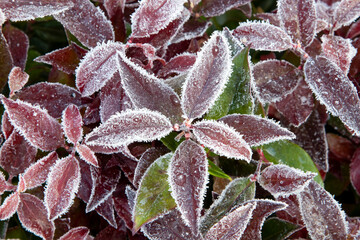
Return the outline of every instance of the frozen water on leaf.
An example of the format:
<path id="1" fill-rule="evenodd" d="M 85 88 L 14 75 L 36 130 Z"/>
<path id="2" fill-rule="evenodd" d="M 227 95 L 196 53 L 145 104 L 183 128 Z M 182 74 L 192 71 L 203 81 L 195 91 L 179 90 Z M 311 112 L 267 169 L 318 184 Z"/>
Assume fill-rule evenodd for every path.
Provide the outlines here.
<path id="1" fill-rule="evenodd" d="M 1 9 L 0 7 L 0 26 L 2 26 L 6 20 L 6 18 L 2 10 Z"/>
<path id="2" fill-rule="evenodd" d="M 0 220 L 5 220 L 10 218 L 17 211 L 20 199 L 19 198 L 19 192 L 14 192 L 6 198 L 0 207 Z"/>
<path id="3" fill-rule="evenodd" d="M 192 67 L 196 60 L 196 55 L 194 54 L 188 53 L 185 53 L 178 55 L 168 61 L 166 65 L 162 68 L 159 71 L 157 75 L 162 78 L 166 78 L 168 75 L 175 74 L 181 74 L 185 73 Z"/>
<path id="4" fill-rule="evenodd" d="M 9 75 L 9 78 L 8 82 L 10 90 L 10 95 L 12 95 L 16 92 L 22 89 L 23 86 L 28 82 L 29 76 L 27 73 L 22 71 L 20 67 L 14 67 L 11 71 Z"/>
<path id="5" fill-rule="evenodd" d="M 80 226 L 80 227 L 73 228 L 71 229 L 65 234 L 58 239 L 60 240 L 86 240 L 90 231 L 89 230 L 87 227 Z"/>
<path id="6" fill-rule="evenodd" d="M 13 131 L 14 129 L 14 128 L 11 124 L 9 118 L 9 117 L 6 111 L 5 110 L 2 117 L 1 130 L 6 140 L 7 139 L 8 139 Z"/>
<path id="7" fill-rule="evenodd" d="M 0 194 L 2 195 L 5 191 L 9 191 L 17 189 L 16 188 L 16 187 L 5 180 L 5 177 L 3 173 L 1 171 L 0 176 Z"/>
<path id="8" fill-rule="evenodd" d="M 87 146 L 83 144 L 77 144 L 76 146 L 76 150 L 79 154 L 81 159 L 92 165 L 96 167 L 99 167 L 97 158 L 96 157 L 94 152 Z"/>
<path id="9" fill-rule="evenodd" d="M 63 111 L 62 120 L 62 127 L 66 136 L 68 141 L 73 144 L 75 144 L 80 141 L 81 141 L 83 135 L 82 124 L 83 126 L 82 117 L 79 110 L 77 106 L 71 104 L 67 106 L 65 110 Z"/>
<path id="10" fill-rule="evenodd" d="M 196 19 L 192 18 L 186 22 L 185 23 L 175 36 L 171 39 L 171 43 L 178 43 L 182 41 L 189 40 L 202 36 L 203 36 L 206 31 L 212 24 L 210 21 L 201 22 Z"/>
<path id="11" fill-rule="evenodd" d="M 279 14 L 273 13 L 258 13 L 254 14 L 255 17 L 260 19 L 262 20 L 269 21 L 269 23 L 275 26 L 281 27 L 280 26 L 280 21 L 278 15 Z"/>
<path id="12" fill-rule="evenodd" d="M 248 162 L 251 160 L 252 152 L 248 144 L 239 133 L 235 131 L 235 129 L 222 122 L 208 121 L 201 121 L 193 125 L 193 134 L 201 144 L 203 144 L 218 154 L 226 157 L 244 160 Z"/>
<path id="13" fill-rule="evenodd" d="M 110 195 L 109 197 L 98 206 L 95 209 L 95 211 L 107 221 L 113 228 L 118 228 L 117 223 L 115 218 L 114 203 L 113 197 Z"/>
<path id="14" fill-rule="evenodd" d="M 181 103 L 184 114 L 190 119 L 199 118 L 212 106 L 222 91 L 231 74 L 232 69 L 231 68 L 232 64 L 229 44 L 226 38 L 219 32 L 214 32 L 211 37 L 198 54 L 197 58 L 185 81 L 182 91 L 182 96 Z"/>
<path id="15" fill-rule="evenodd" d="M 251 0 L 224 0 L 220 1 L 214 0 L 207 0 L 202 2 L 204 3 L 201 5 L 201 9 L 200 14 L 206 17 L 211 17 L 218 16 L 233 8 L 240 7 L 238 6 L 244 5 L 251 2 Z"/>
<path id="16" fill-rule="evenodd" d="M 356 0 L 342 0 L 337 6 L 335 9 L 334 14 L 334 30 L 336 30 L 342 27 L 342 26 L 346 26 L 350 24 L 357 19 L 360 15 L 360 1 Z"/>

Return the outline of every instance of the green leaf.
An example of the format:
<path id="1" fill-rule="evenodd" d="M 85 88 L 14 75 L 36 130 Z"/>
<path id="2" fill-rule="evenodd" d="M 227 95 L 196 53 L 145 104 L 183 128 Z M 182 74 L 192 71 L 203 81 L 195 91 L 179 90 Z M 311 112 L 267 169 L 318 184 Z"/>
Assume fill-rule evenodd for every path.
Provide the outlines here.
<path id="1" fill-rule="evenodd" d="M 139 187 L 137 192 L 133 214 L 133 218 L 134 224 L 133 228 L 134 232 L 138 231 L 142 225 L 148 222 L 172 209 L 176 207 L 175 200 L 171 197 L 167 171 L 169 164 L 173 154 L 169 153 L 165 155 L 160 157 L 152 163 L 145 173 Z"/>
<path id="2" fill-rule="evenodd" d="M 178 134 L 180 134 L 180 132 L 174 132 L 174 131 L 172 132 L 166 136 L 162 138 L 161 137 L 161 142 L 170 150 L 173 152 L 174 152 L 184 139 L 184 137 L 181 138 L 180 141 L 176 141 L 175 139 Z"/>
<path id="3" fill-rule="evenodd" d="M 271 218 L 266 221 L 265 222 L 262 228 L 262 240 L 282 240 L 289 236 L 292 232 L 298 228 L 295 224 L 285 221 L 282 220 L 278 218 Z"/>
<path id="4" fill-rule="evenodd" d="M 232 178 L 228 175 L 220 168 L 210 160 L 208 160 L 209 166 L 208 171 L 210 175 L 211 173 L 211 175 L 216 177 L 228 179 L 228 180 L 232 181 Z"/>
<path id="5" fill-rule="evenodd" d="M 310 171 L 319 174 L 313 179 L 321 185 L 324 186 L 323 182 L 320 176 L 319 172 L 311 158 L 306 151 L 296 144 L 289 141 L 278 141 L 262 146 L 262 150 L 266 159 L 271 162 L 277 164 L 283 164 L 305 171 Z"/>
<path id="6" fill-rule="evenodd" d="M 238 178 L 231 181 L 223 191 L 219 197 L 211 206 L 207 211 L 201 220 L 201 225 L 200 230 L 204 235 L 208 230 L 234 207 L 239 205 L 246 201 L 251 200 L 255 197 L 255 182 L 251 181 L 249 176 L 246 178 Z"/>
<path id="7" fill-rule="evenodd" d="M 231 76 L 225 88 L 205 117 L 207 119 L 218 119 L 228 114 L 238 113 L 241 114 L 251 114 L 253 110 L 253 101 L 250 90 L 251 86 L 251 79 L 249 63 L 249 48 L 244 48 L 238 55 L 234 57 L 233 62 L 233 71 Z"/>

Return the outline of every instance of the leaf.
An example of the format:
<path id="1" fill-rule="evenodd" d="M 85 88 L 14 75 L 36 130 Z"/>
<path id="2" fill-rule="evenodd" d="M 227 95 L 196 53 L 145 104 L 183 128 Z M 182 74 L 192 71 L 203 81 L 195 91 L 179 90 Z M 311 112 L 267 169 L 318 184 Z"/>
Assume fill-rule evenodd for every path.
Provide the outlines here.
<path id="1" fill-rule="evenodd" d="M 302 47 L 305 47 L 309 45 L 315 37 L 316 33 L 316 26 L 317 20 L 315 4 L 315 0 L 304 0 L 300 1 L 294 0 L 279 0 L 278 3 L 278 15 L 281 23 L 281 27 L 290 35 L 294 43 L 300 42 Z"/>
<path id="2" fill-rule="evenodd" d="M 276 26 L 280 27 L 280 22 L 279 17 L 277 13 L 271 12 L 269 13 L 265 12 L 263 13 L 258 13 L 254 14 L 256 18 L 258 18 L 262 20 L 269 21 L 270 24 Z"/>
<path id="3" fill-rule="evenodd" d="M 256 188 L 255 182 L 251 181 L 250 178 L 236 178 L 228 184 L 221 194 L 205 213 L 205 214 L 201 219 L 201 233 L 204 234 L 217 222 L 223 217 L 233 208 L 241 204 L 246 201 L 251 200 L 255 197 L 255 186 Z"/>
<path id="4" fill-rule="evenodd" d="M 101 89 L 112 77 L 118 70 L 116 66 L 117 66 L 118 57 L 117 51 L 124 51 L 123 47 L 120 43 L 112 42 L 106 42 L 108 43 L 103 43 L 90 50 L 81 61 L 76 71 L 76 85 L 79 90 L 83 96 L 90 96 L 95 92 Z"/>
<path id="5" fill-rule="evenodd" d="M 346 239 L 347 233 L 347 223 L 345 219 L 345 213 L 341 209 L 339 203 L 324 189 L 318 184 L 314 181 L 311 181 L 307 188 L 303 191 L 298 194 L 301 214 L 307 230 L 309 234 L 312 239 Z"/>
<path id="6" fill-rule="evenodd" d="M 128 229 L 132 229 L 133 227 L 132 214 L 132 209 L 130 205 L 130 202 L 134 202 L 135 197 L 136 193 L 130 186 L 120 180 L 120 182 L 117 186 L 117 188 L 112 197 L 114 202 L 114 208 L 118 216 L 123 220 L 125 224 Z M 123 181 L 127 179 L 123 178 L 122 178 Z"/>
<path id="7" fill-rule="evenodd" d="M 222 239 L 235 240 L 240 239 L 245 229 L 249 222 L 252 217 L 252 214 L 256 206 L 256 202 L 248 203 L 244 205 L 237 208 L 224 217 L 210 229 L 207 233 L 205 237 L 206 240 L 215 239 Z"/>
<path id="8" fill-rule="evenodd" d="M 77 144 L 76 146 L 76 150 L 79 154 L 80 158 L 89 164 L 90 164 L 96 167 L 99 167 L 98 161 L 94 152 L 87 146 L 83 144 Z"/>
<path id="9" fill-rule="evenodd" d="M 270 218 L 264 222 L 262 229 L 262 239 L 265 240 L 280 240 L 287 239 L 298 227 L 295 225 L 287 221 L 279 219 L 280 218 L 272 217 L 274 218 Z"/>
<path id="10" fill-rule="evenodd" d="M 186 40 L 190 40 L 199 37 L 203 36 L 206 31 L 212 24 L 210 21 L 199 21 L 195 18 L 190 18 L 189 20 L 185 22 L 183 26 L 179 29 L 175 36 L 171 39 L 171 43 L 178 43 Z"/>
<path id="11" fill-rule="evenodd" d="M 196 55 L 187 53 L 183 53 L 185 54 L 178 55 L 168 61 L 164 67 L 160 69 L 157 75 L 161 78 L 165 78 L 169 75 L 177 74 L 181 74 L 186 72 L 192 67 L 196 60 Z"/>
<path id="12" fill-rule="evenodd" d="M 114 32 L 111 23 L 105 16 L 105 15 L 101 9 L 96 7 L 88 0 L 71 0 L 74 4 L 74 6 L 53 16 L 57 20 L 67 29 L 83 44 L 87 47 L 96 47 L 98 43 L 110 40 L 114 40 Z"/>
<path id="13" fill-rule="evenodd" d="M 183 86 L 181 103 L 183 111 L 187 118 L 192 119 L 199 118 L 210 108 L 221 93 L 231 73 L 231 59 L 229 46 L 227 40 L 221 33 L 215 32 L 204 46 L 200 52 L 199 52 L 195 63 L 188 75 Z"/>
<path id="14" fill-rule="evenodd" d="M 318 170 L 309 156 L 302 148 L 295 144 L 289 141 L 279 141 L 277 142 L 271 143 L 263 146 L 262 149 L 264 155 L 267 160 L 273 163 L 278 164 L 284 164 L 297 169 L 301 170 L 305 172 L 310 171 L 315 173 L 318 175 L 313 179 L 321 184 L 323 184 Z"/>
<path id="15" fill-rule="evenodd" d="M 115 218 L 114 203 L 112 196 L 109 196 L 108 198 L 95 208 L 95 211 L 106 220 L 109 224 L 111 226 L 115 228 L 118 228 L 117 223 Z"/>
<path id="16" fill-rule="evenodd" d="M 217 154 L 231 158 L 244 160 L 248 162 L 251 160 L 252 152 L 249 145 L 244 140 L 240 134 L 226 124 L 221 122 L 209 121 L 203 121 L 193 124 L 193 134 L 201 144 L 203 144 L 213 150 Z"/>
<path id="17" fill-rule="evenodd" d="M 232 178 L 228 175 L 220 168 L 212 162 L 213 161 L 208 160 L 209 168 L 208 166 L 208 171 L 210 175 L 221 178 L 227 179 L 231 181 L 232 181 Z"/>
<path id="18" fill-rule="evenodd" d="M 8 76 L 8 75 L 13 67 L 13 59 L 11 54 L 10 49 L 4 36 L 0 33 L 0 66 L 1 64 L 0 73 L 0 90 L 2 91 L 7 82 Z M 1 10 L 1 6 L 0 8 Z"/>
<path id="19" fill-rule="evenodd" d="M 211 0 L 203 0 L 202 3 L 200 13 L 201 14 L 206 17 L 211 17 L 218 16 L 224 13 L 229 10 L 251 2 L 251 0 L 225 0 L 221 1 Z"/>
<path id="20" fill-rule="evenodd" d="M 175 208 L 176 204 L 174 200 L 171 196 L 169 191 L 170 187 L 168 181 L 167 182 L 168 176 L 167 170 L 171 159 L 173 154 L 169 153 L 155 160 L 146 171 L 139 185 L 138 191 L 136 192 L 135 205 L 133 209 L 133 220 L 134 224 L 133 228 L 133 232 L 135 232 L 144 224 L 165 213 L 171 209 Z"/>
<path id="21" fill-rule="evenodd" d="M 175 152 L 168 171 L 169 173 L 169 181 L 171 188 L 171 193 L 186 225 L 189 226 L 193 234 L 198 235 L 199 231 L 200 220 L 203 203 L 203 199 L 205 194 L 206 186 L 208 179 L 208 164 L 205 151 L 201 146 L 191 140 L 187 140 L 182 142 Z"/>
<path id="22" fill-rule="evenodd" d="M 140 5 L 131 17 L 131 21 L 132 37 L 135 38 L 149 37 L 150 35 L 155 34 L 166 27 L 181 14 L 185 0 L 164 0 L 160 1 L 150 0 L 144 0 L 146 1 L 141 1 Z"/>
<path id="23" fill-rule="evenodd" d="M 256 22 L 246 22 L 242 23 L 233 31 L 233 35 L 241 42 L 245 45 L 252 49 L 268 51 L 283 51 L 292 48 L 292 42 L 290 36 L 284 31 L 280 28 L 272 25 L 267 22 Z"/>
<path id="24" fill-rule="evenodd" d="M 354 39 L 356 37 L 360 34 L 360 22 L 358 19 L 355 23 L 351 24 L 351 25 L 346 35 L 346 38 Z"/>
<path id="25" fill-rule="evenodd" d="M 5 110 L 2 117 L 1 130 L 6 140 L 7 139 L 8 139 L 13 131 L 14 129 L 15 128 L 11 125 L 10 120 L 6 111 Z"/>
<path id="26" fill-rule="evenodd" d="M 149 141 L 158 139 L 166 135 L 172 131 L 172 126 L 170 122 L 166 117 L 159 113 L 144 109 L 138 110 L 130 110 L 114 115 L 103 124 L 96 128 L 86 136 L 85 140 L 87 145 L 100 145 L 106 147 L 117 147 L 139 141 Z"/>
<path id="27" fill-rule="evenodd" d="M 38 148 L 45 151 L 49 151 L 54 150 L 64 144 L 62 130 L 61 125 L 44 110 L 40 108 L 19 100 L 15 101 L 6 98 L 2 95 L 1 99 L 6 109 L 11 123 L 20 133 L 22 135 L 33 145 Z"/>
<path id="28" fill-rule="evenodd" d="M 80 226 L 80 227 L 73 228 L 71 229 L 65 234 L 58 239 L 60 240 L 86 240 L 90 231 L 89 230 L 87 227 Z"/>
<path id="29" fill-rule="evenodd" d="M 319 55 L 316 59 L 309 58 L 306 62 L 304 67 L 305 79 L 308 84 L 320 102 L 325 105 L 328 111 L 335 116 L 339 116 L 340 120 L 358 135 L 360 135 L 360 128 L 359 124 L 360 120 L 360 101 L 355 87 L 339 67 L 326 58 Z"/>
<path id="30" fill-rule="evenodd" d="M 260 101 L 264 103 L 270 103 L 277 102 L 287 95 L 294 91 L 294 90 L 303 78 L 302 71 L 297 68 L 289 62 L 273 59 L 271 60 L 261 61 L 253 66 L 253 71 L 255 87 L 256 92 Z"/>
<path id="31" fill-rule="evenodd" d="M 358 148 L 353 155 L 350 166 L 350 178 L 352 185 L 359 195 L 360 191 L 360 155 L 360 151 Z"/>
<path id="32" fill-rule="evenodd" d="M 54 236 L 55 227 L 53 221 L 48 220 L 46 213 L 46 209 L 44 205 L 43 201 L 32 195 L 27 193 L 20 193 L 20 201 L 18 209 L 18 216 L 20 221 L 22 225 L 25 229 L 46 240 L 51 240 Z"/>
<path id="33" fill-rule="evenodd" d="M 146 108 L 153 111 L 157 111 L 168 117 L 174 123 L 182 121 L 181 114 L 182 114 L 179 97 L 172 89 L 155 76 L 150 74 L 144 69 L 137 65 L 119 51 L 119 66 L 122 85 L 127 95 L 128 95 L 135 107 L 140 108 Z"/>
<path id="34" fill-rule="evenodd" d="M 79 110 L 77 106 L 71 104 L 67 106 L 65 110 L 63 111 L 62 120 L 62 127 L 66 136 L 68 141 L 73 144 L 75 145 L 77 142 L 81 141 L 83 134 L 82 127 L 83 123 L 82 121 L 82 117 Z"/>
<path id="35" fill-rule="evenodd" d="M 73 6 L 73 2 L 65 0 L 55 0 L 57 1 L 49 0 L 40 0 L 38 1 L 4 1 L 0 2 L 0 8 L 3 12 L 7 19 L 14 21 L 22 21 L 31 20 L 49 15 L 55 14 L 63 11 L 68 9 Z"/>
<path id="36" fill-rule="evenodd" d="M 80 181 L 80 169 L 79 164 L 73 155 L 69 155 L 68 157 L 58 160 L 54 166 L 52 167 L 48 177 L 44 200 L 47 211 L 47 215 L 49 220 L 53 220 L 57 218 L 61 215 L 67 212 L 70 207 L 71 206 L 76 193 L 79 187 Z"/>
<path id="37" fill-rule="evenodd" d="M 294 134 L 285 128 L 282 127 L 277 123 L 272 120 L 260 117 L 256 115 L 251 115 L 231 114 L 233 115 L 228 115 L 218 120 L 222 122 L 233 128 L 243 137 L 244 141 L 252 147 L 261 145 L 280 140 L 287 139 L 291 139 L 296 138 Z"/>
<path id="38" fill-rule="evenodd" d="M 8 83 L 10 91 L 10 96 L 13 96 L 15 92 L 16 92 L 22 89 L 23 86 L 28 82 L 29 76 L 28 74 L 22 71 L 20 67 L 14 67 L 9 74 L 9 78 Z"/>
<path id="39" fill-rule="evenodd" d="M 5 177 L 3 173 L 0 173 L 0 192 L 1 196 L 5 191 L 12 191 L 16 190 L 16 187 L 7 181 L 6 181 Z"/>
<path id="40" fill-rule="evenodd" d="M 350 24 L 359 17 L 360 9 L 360 2 L 355 0 L 342 0 L 337 6 L 335 9 L 334 14 L 334 18 L 333 23 L 334 21 L 334 30 L 336 30 L 342 27 L 342 26 L 346 26 Z"/>
<path id="41" fill-rule="evenodd" d="M 20 199 L 19 196 L 19 192 L 14 192 L 6 198 L 0 207 L 0 219 L 3 220 L 9 219 L 9 218 L 13 216 L 18 209 Z"/>

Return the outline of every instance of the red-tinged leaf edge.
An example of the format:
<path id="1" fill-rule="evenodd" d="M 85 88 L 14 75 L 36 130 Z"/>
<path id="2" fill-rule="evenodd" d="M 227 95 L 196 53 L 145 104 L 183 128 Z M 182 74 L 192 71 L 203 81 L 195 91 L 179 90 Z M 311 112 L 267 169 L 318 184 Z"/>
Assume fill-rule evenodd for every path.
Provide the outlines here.
<path id="1" fill-rule="evenodd" d="M 66 107 L 67 108 L 63 111 L 62 118 L 62 127 L 66 136 L 68 141 L 73 144 L 75 144 L 80 141 L 81 141 L 83 135 L 83 131 L 82 127 L 83 123 L 82 121 L 82 117 L 79 110 L 77 106 L 71 104 Z"/>
<path id="2" fill-rule="evenodd" d="M 69 231 L 59 238 L 59 240 L 86 240 L 90 231 L 87 227 L 81 226 L 79 227 L 73 228 L 69 230 Z"/>
<path id="3" fill-rule="evenodd" d="M 3 203 L 0 207 L 0 220 L 5 220 L 10 218 L 17 210 L 19 205 L 20 199 L 20 193 L 18 192 L 14 192 L 5 199 Z"/>
<path id="4" fill-rule="evenodd" d="M 80 158 L 86 162 L 96 167 L 99 167 L 99 164 L 94 152 L 87 146 L 83 144 L 77 144 L 76 146 L 76 150 L 79 154 Z"/>
<path id="5" fill-rule="evenodd" d="M 9 74 L 9 78 L 8 83 L 10 90 L 10 96 L 13 96 L 15 92 L 16 92 L 22 89 L 23 86 L 28 82 L 29 76 L 27 73 L 23 72 L 21 68 L 19 67 L 14 67 Z"/>

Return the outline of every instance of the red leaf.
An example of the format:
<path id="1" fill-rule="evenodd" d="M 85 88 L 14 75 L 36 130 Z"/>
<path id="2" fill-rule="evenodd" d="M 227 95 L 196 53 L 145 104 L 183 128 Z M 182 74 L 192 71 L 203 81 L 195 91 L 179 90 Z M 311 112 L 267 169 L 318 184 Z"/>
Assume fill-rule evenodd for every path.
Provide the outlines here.
<path id="1" fill-rule="evenodd" d="M 1 195 L 6 191 L 15 191 L 16 189 L 16 187 L 10 183 L 5 180 L 5 177 L 3 173 L 0 173 L 0 195 Z"/>
<path id="2" fill-rule="evenodd" d="M 4 86 L 5 86 L 7 82 L 8 76 L 10 72 L 13 67 L 13 61 L 9 47 L 4 37 L 0 32 L 0 66 L 1 64 L 0 73 L 0 88 L 1 92 Z"/>
<path id="3" fill-rule="evenodd" d="M 306 81 L 321 103 L 325 105 L 328 111 L 335 116 L 338 116 L 350 129 L 354 130 L 356 135 L 360 135 L 360 101 L 355 87 L 339 67 L 326 58 L 320 56 L 315 59 L 309 58 L 306 62 L 304 68 Z"/>
<path id="4" fill-rule="evenodd" d="M 114 240 L 127 239 L 128 235 L 126 231 L 126 227 L 124 226 L 120 227 L 117 229 L 116 229 L 111 226 L 107 226 L 107 227 L 103 229 L 98 233 L 94 239 L 95 240 Z"/>
<path id="5" fill-rule="evenodd" d="M 118 147 L 123 145 L 127 145 L 133 142 L 140 141 L 148 141 L 158 139 L 165 136 L 172 131 L 172 126 L 169 120 L 164 116 L 158 113 L 144 109 L 138 110 L 130 110 L 114 115 L 107 121 L 94 130 L 86 136 L 85 140 L 88 145 L 98 145 L 106 147 Z"/>
<path id="6" fill-rule="evenodd" d="M 188 71 L 193 65 L 194 64 L 196 59 L 196 55 L 187 53 L 181 55 L 179 55 L 173 58 L 158 72 L 158 76 L 162 78 L 166 78 L 169 75 L 177 74 L 181 74 Z"/>
<path id="7" fill-rule="evenodd" d="M 230 158 L 241 159 L 249 162 L 251 159 L 252 152 L 249 145 L 245 142 L 241 135 L 232 128 L 222 122 L 208 121 L 201 121 L 193 125 L 193 133 L 199 142 L 204 145 L 211 149 L 216 153 L 220 155 L 225 156 Z"/>
<path id="8" fill-rule="evenodd" d="M 246 22 L 241 24 L 233 31 L 233 35 L 245 45 L 249 46 L 250 48 L 258 50 L 271 51 L 283 51 L 292 48 L 292 42 L 290 36 L 284 31 L 280 28 L 272 25 L 267 22 Z"/>
<path id="9" fill-rule="evenodd" d="M 346 35 L 346 38 L 348 38 L 352 39 L 358 36 L 359 34 L 360 36 L 360 20 L 357 20 L 356 22 L 351 25 Z"/>
<path id="10" fill-rule="evenodd" d="M 94 152 L 87 146 L 83 144 L 77 144 L 76 146 L 76 150 L 79 154 L 81 159 L 90 164 L 96 167 L 99 167 L 98 161 L 96 157 Z"/>
<path id="11" fill-rule="evenodd" d="M 300 212 L 298 199 L 297 195 L 289 195 L 291 196 L 284 197 L 280 197 L 276 198 L 276 200 L 284 203 L 287 204 L 287 207 L 283 210 L 277 212 L 276 215 L 280 218 L 298 225 L 301 226 L 305 225 L 304 224 L 302 220 L 301 214 Z"/>
<path id="12" fill-rule="evenodd" d="M 26 189 L 31 189 L 38 186 L 42 185 L 46 180 L 50 171 L 50 169 L 55 163 L 58 159 L 58 156 L 56 152 L 51 152 L 46 156 L 40 159 L 35 163 L 28 167 L 22 175 L 22 177 L 25 183 Z"/>
<path id="13" fill-rule="evenodd" d="M 63 84 L 55 83 L 41 82 L 30 86 L 19 91 L 16 95 L 19 99 L 34 105 L 38 105 L 43 108 L 47 110 L 49 115 L 55 118 L 60 118 L 64 109 L 70 104 L 73 104 L 79 106 L 81 105 L 81 96 L 79 92 L 75 89 Z"/>
<path id="14" fill-rule="evenodd" d="M 275 26 L 281 27 L 280 26 L 280 21 L 277 13 L 272 13 L 274 12 L 268 13 L 264 12 L 266 13 L 258 13 L 254 14 L 256 18 L 258 18 L 262 20 L 269 21 L 269 23 Z"/>
<path id="15" fill-rule="evenodd" d="M 206 43 L 198 54 L 196 61 L 189 73 L 185 81 L 182 91 L 182 97 L 181 102 L 183 111 L 188 119 L 194 119 L 200 117 L 210 108 L 221 93 L 231 73 L 231 61 L 230 50 L 228 42 L 224 36 L 221 33 L 215 32 L 207 43 Z"/>
<path id="16" fill-rule="evenodd" d="M 269 119 L 263 118 L 255 115 L 251 115 L 231 114 L 219 119 L 219 121 L 223 122 L 233 128 L 241 134 L 246 143 L 252 146 L 257 146 L 284 139 L 291 139 L 296 138 L 294 134 L 288 130 L 282 127 L 277 123 Z"/>
<path id="17" fill-rule="evenodd" d="M 79 110 L 77 106 L 71 104 L 67 106 L 65 110 L 63 111 L 62 120 L 62 126 L 66 136 L 69 142 L 75 144 L 80 141 L 81 141 L 83 133 L 82 128 L 83 123 L 82 121 L 82 117 Z"/>
<path id="18" fill-rule="evenodd" d="M 25 229 L 46 240 L 50 240 L 53 239 L 55 228 L 53 221 L 49 221 L 46 214 L 46 209 L 44 205 L 43 201 L 34 196 L 30 194 L 24 193 L 20 193 L 20 201 L 18 209 L 18 216 L 20 221 L 22 225 Z"/>
<path id="19" fill-rule="evenodd" d="M 133 202 L 136 196 L 136 192 L 133 190 L 131 188 L 128 184 L 126 187 L 125 183 L 119 183 L 117 187 L 118 188 L 115 192 L 113 196 L 114 206 L 114 208 L 118 216 L 125 222 L 126 226 L 129 230 L 133 228 L 132 213 L 132 208 L 134 207 L 130 207 L 129 200 L 130 202 L 129 197 L 133 199 L 132 200 Z M 130 194 L 131 196 L 128 195 Z"/>
<path id="20" fill-rule="evenodd" d="M 114 34 L 113 29 L 111 23 L 105 16 L 103 12 L 100 8 L 95 7 L 89 0 L 71 0 L 75 5 L 71 8 L 58 14 L 54 15 L 55 19 L 57 20 L 67 29 L 83 44 L 87 47 L 96 47 L 98 43 L 110 40 L 114 40 Z"/>
<path id="21" fill-rule="evenodd" d="M 356 0 L 342 0 L 337 6 L 334 12 L 334 30 L 338 29 L 343 26 L 349 25 L 350 24 L 360 16 L 360 2 Z"/>
<path id="22" fill-rule="evenodd" d="M 5 111 L 2 117 L 2 122 L 1 129 L 2 127 L 2 132 L 4 135 L 5 139 L 8 139 L 13 131 L 14 129 L 15 128 L 11 125 L 10 120 L 6 111 Z"/>
<path id="23" fill-rule="evenodd" d="M 75 227 L 77 228 L 73 228 L 70 230 L 65 234 L 61 237 L 60 236 L 59 240 L 86 240 L 90 231 L 89 230 L 87 227 Z"/>
<path id="24" fill-rule="evenodd" d="M 358 195 L 360 195 L 359 192 L 360 194 L 360 150 L 358 149 L 357 149 L 354 154 L 351 160 L 350 169 L 350 179 L 353 186 L 356 191 L 357 191 Z"/>
<path id="25" fill-rule="evenodd" d="M 19 192 L 14 192 L 6 198 L 0 207 L 0 220 L 5 220 L 11 217 L 18 209 L 20 199 L 19 198 Z"/>
<path id="26" fill-rule="evenodd" d="M 8 82 L 10 91 L 10 96 L 13 96 L 15 92 L 16 92 L 22 89 L 23 86 L 28 82 L 29 76 L 28 74 L 22 71 L 20 67 L 14 67 L 9 74 L 9 78 Z"/>
<path id="27" fill-rule="evenodd" d="M 103 87 L 106 83 L 118 70 L 116 66 L 117 66 L 118 56 L 117 51 L 124 51 L 122 44 L 111 42 L 107 42 L 109 43 L 104 43 L 90 50 L 81 61 L 79 66 L 76 71 L 76 85 L 79 90 L 83 96 L 89 96 Z"/>
<path id="28" fill-rule="evenodd" d="M 199 233 L 199 228 L 202 205 L 208 179 L 208 175 L 207 171 L 208 165 L 205 151 L 201 146 L 191 140 L 183 141 L 176 150 L 169 166 L 169 182 L 171 187 L 172 195 L 184 220 L 186 225 L 189 226 L 193 234 L 198 235 Z"/>
<path id="29" fill-rule="evenodd" d="M 115 37 L 115 41 L 122 42 L 124 42 L 126 38 L 126 31 L 124 15 L 124 11 L 126 0 L 105 0 L 104 2 L 104 6 L 106 10 L 113 27 L 114 27 Z"/>
<path id="30" fill-rule="evenodd" d="M 202 2 L 200 14 L 201 14 L 206 17 L 211 17 L 218 16 L 233 8 L 240 7 L 238 6 L 244 5 L 251 2 L 251 0 L 224 0 L 220 1 L 214 0 L 203 0 Z"/>
<path id="31" fill-rule="evenodd" d="M 115 218 L 114 203 L 112 196 L 109 196 L 107 199 L 98 206 L 95 209 L 95 211 L 107 221 L 112 227 L 117 228 L 117 223 Z"/>
<path id="32" fill-rule="evenodd" d="M 44 199 L 48 217 L 51 221 L 57 218 L 61 215 L 67 212 L 70 207 L 71 206 L 76 193 L 79 187 L 80 181 L 80 168 L 78 162 L 73 155 L 68 156 L 68 157 L 58 160 L 51 170 L 48 177 L 46 190 L 45 191 L 45 197 Z"/>
<path id="33" fill-rule="evenodd" d="M 49 151 L 54 150 L 64 144 L 63 136 L 62 132 L 61 125 L 44 110 L 40 108 L 24 102 L 19 100 L 15 101 L 6 98 L 2 96 L 2 101 L 8 113 L 10 121 L 15 128 L 33 145 L 40 149 L 45 151 Z"/>
<path id="34" fill-rule="evenodd" d="M 189 20 L 185 22 L 183 26 L 179 29 L 175 36 L 171 39 L 171 43 L 178 43 L 182 41 L 189 40 L 199 37 L 203 36 L 206 31 L 212 24 L 210 21 L 199 21 L 195 18 L 190 18 Z"/>

